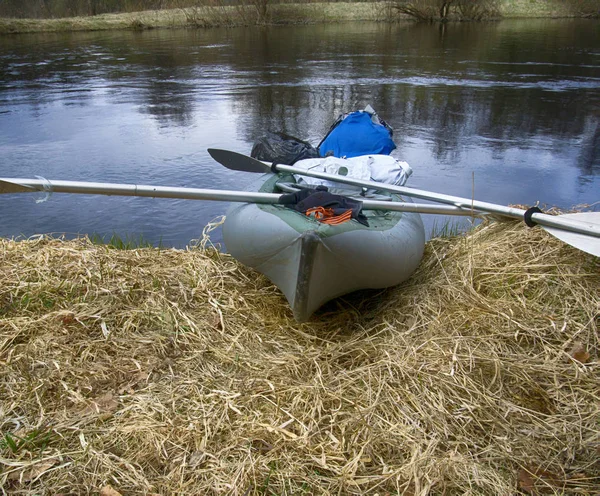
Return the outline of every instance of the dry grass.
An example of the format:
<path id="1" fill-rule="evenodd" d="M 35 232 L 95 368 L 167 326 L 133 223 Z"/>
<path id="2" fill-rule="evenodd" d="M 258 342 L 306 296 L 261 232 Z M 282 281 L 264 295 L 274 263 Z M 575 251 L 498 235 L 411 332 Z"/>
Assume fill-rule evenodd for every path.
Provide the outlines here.
<path id="1" fill-rule="evenodd" d="M 125 30 L 136 30 L 158 28 L 168 28 L 234 26 L 250 25 L 260 23 L 257 17 L 255 8 L 250 6 L 243 7 L 223 6 L 201 6 L 176 9 L 147 11 L 113 14 L 105 14 L 96 16 L 53 19 L 18 19 L 0 18 L 0 34 L 13 33 L 69 31 Z M 271 23 L 279 24 L 366 21 L 380 21 L 388 19 L 389 11 L 385 2 L 364 2 L 358 3 L 338 2 L 332 3 L 276 4 L 269 7 Z"/>
<path id="2" fill-rule="evenodd" d="M 228 256 L 213 251 L 140 249 L 126 252 L 81 241 L 38 239 L 23 241 L 0 240 L 0 484 L 4 494 L 230 494 L 234 495 L 281 494 L 535 494 L 546 489 L 549 494 L 599 494 L 600 419 L 599 382 L 600 261 L 565 245 L 538 229 L 527 229 L 511 222 L 482 227 L 465 237 L 430 241 L 423 264 L 407 284 L 382 292 L 362 292 L 329 305 L 311 323 L 295 324 L 283 297 L 272 285 Z"/>
<path id="3" fill-rule="evenodd" d="M 534 17 L 549 18 L 590 17 L 598 17 L 600 14 L 600 2 L 596 0 L 500 0 L 499 7 L 502 13 L 506 17 L 517 17 L 530 18 Z"/>

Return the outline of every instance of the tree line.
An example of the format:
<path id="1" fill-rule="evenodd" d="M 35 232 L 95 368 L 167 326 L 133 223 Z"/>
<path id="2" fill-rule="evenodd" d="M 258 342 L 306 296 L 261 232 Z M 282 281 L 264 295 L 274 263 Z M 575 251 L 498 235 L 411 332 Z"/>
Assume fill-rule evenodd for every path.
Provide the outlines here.
<path id="1" fill-rule="evenodd" d="M 1 0 L 0 5 L 0 17 L 29 18 L 54 18 L 98 15 L 108 13 L 121 13 L 148 10 L 157 10 L 191 6 L 199 2 L 192 0 L 75 0 Z"/>
<path id="2" fill-rule="evenodd" d="M 0 17 L 17 18 L 54 18 L 84 16 L 93 16 L 108 13 L 119 13 L 180 8 L 184 9 L 248 5 L 256 8 L 260 18 L 264 19 L 268 17 L 269 5 L 277 3 L 309 3 L 315 0 L 0 0 Z M 393 12 L 421 21 L 480 20 L 499 17 L 502 0 L 390 0 L 390 6 Z M 563 6 L 567 5 L 572 16 L 583 16 L 596 17 L 600 16 L 600 0 L 548 0 L 549 4 L 554 1 Z"/>
<path id="3" fill-rule="evenodd" d="M 192 0 L 0 0 L 0 17 L 15 18 L 26 18 L 41 19 L 86 16 L 92 16 L 109 13 L 127 13 L 151 10 L 199 8 L 247 5 L 256 7 L 257 9 L 265 11 L 270 3 L 305 3 L 309 0 Z"/>
<path id="4" fill-rule="evenodd" d="M 392 8 L 398 12 L 420 21 L 436 21 L 445 22 L 449 20 L 482 20 L 500 17 L 502 4 L 506 3 L 499 0 L 391 0 Z M 567 10 L 570 15 L 580 17 L 600 17 L 600 0 L 546 0 L 551 7 L 553 3 Z M 531 0 L 532 5 L 536 0 Z"/>

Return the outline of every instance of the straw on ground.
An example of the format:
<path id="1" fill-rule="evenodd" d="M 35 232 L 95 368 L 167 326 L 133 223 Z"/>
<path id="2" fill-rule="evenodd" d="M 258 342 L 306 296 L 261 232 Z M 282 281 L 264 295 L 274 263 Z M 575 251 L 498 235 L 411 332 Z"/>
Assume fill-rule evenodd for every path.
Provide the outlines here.
<path id="1" fill-rule="evenodd" d="M 0 486 L 5 494 L 225 494 L 534 494 L 544 488 L 557 494 L 599 494 L 600 411 L 598 366 L 600 309 L 600 266 L 598 260 L 566 245 L 539 229 L 528 229 L 512 222 L 483 226 L 463 237 L 430 241 L 421 267 L 409 282 L 390 290 L 361 292 L 329 304 L 310 323 L 296 324 L 282 295 L 267 280 L 217 251 L 140 249 L 124 251 L 88 242 L 38 238 L 25 241 L 0 240 Z"/>

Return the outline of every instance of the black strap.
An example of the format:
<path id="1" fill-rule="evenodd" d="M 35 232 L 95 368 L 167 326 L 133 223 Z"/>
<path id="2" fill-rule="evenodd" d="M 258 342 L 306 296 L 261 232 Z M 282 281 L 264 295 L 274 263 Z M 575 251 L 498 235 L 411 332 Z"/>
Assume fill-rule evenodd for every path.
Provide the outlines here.
<path id="1" fill-rule="evenodd" d="M 544 213 L 541 209 L 536 206 L 529 208 L 524 214 L 524 221 L 527 226 L 531 228 L 535 226 L 536 224 L 532 217 L 534 213 Z"/>

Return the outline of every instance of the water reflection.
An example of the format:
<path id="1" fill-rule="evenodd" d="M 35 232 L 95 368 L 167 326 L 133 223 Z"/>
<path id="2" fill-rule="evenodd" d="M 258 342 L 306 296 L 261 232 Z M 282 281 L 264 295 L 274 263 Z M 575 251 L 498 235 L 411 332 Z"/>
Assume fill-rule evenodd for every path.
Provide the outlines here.
<path id="1" fill-rule="evenodd" d="M 582 172 L 582 177 L 600 174 L 600 111 L 593 115 L 587 116 L 584 128 L 581 134 L 580 149 L 578 160 L 578 164 Z"/>
<path id="2" fill-rule="evenodd" d="M 412 163 L 419 187 L 470 196 L 475 178 L 477 197 L 501 203 L 542 201 L 563 206 L 596 201 L 600 163 L 599 101 L 600 97 L 600 54 L 596 47 L 596 23 L 585 21 L 530 21 L 450 25 L 440 32 L 436 26 L 359 24 L 289 27 L 27 35 L 4 37 L 0 52 L 0 176 L 40 175 L 65 179 L 136 182 L 238 189 L 252 178 L 230 172 L 215 166 L 204 151 L 213 145 L 245 152 L 264 130 L 281 130 L 317 144 L 337 115 L 371 103 L 396 130 L 397 154 Z M 4 215 L 0 235 L 54 231 L 111 233 L 115 230 L 136 232 L 180 246 L 197 235 L 203 224 L 226 209 L 223 204 L 146 202 L 135 199 L 62 198 L 50 201 L 43 210 L 28 200 L 0 199 L 3 214 L 18 204 L 20 211 Z"/>

